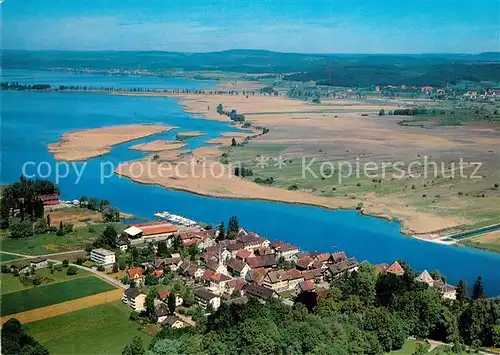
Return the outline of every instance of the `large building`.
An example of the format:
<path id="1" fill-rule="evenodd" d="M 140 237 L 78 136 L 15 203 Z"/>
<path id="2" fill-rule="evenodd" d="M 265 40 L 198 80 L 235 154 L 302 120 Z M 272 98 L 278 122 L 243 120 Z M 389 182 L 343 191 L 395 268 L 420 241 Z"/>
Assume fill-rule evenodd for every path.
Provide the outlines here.
<path id="1" fill-rule="evenodd" d="M 97 249 L 95 249 L 91 251 L 90 256 L 90 260 L 102 265 L 109 265 L 114 264 L 116 260 L 115 257 L 115 253 L 111 251 L 101 248 Z"/>

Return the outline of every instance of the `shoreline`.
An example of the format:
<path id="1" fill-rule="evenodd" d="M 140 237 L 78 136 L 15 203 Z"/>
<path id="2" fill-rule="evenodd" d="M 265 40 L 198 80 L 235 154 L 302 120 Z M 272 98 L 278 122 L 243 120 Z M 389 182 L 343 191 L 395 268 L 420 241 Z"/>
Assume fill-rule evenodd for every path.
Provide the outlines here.
<path id="1" fill-rule="evenodd" d="M 177 127 L 163 125 L 151 124 L 134 124 L 130 125 L 106 126 L 96 128 L 75 130 L 64 133 L 55 143 L 49 143 L 47 146 L 48 151 L 53 154 L 55 159 L 61 161 L 83 161 L 108 154 L 114 146 L 168 131 L 175 129 Z"/>
<path id="2" fill-rule="evenodd" d="M 440 233 L 453 227 L 458 228 L 466 223 L 456 223 L 451 225 L 448 223 L 443 223 L 443 227 L 430 230 L 420 230 L 414 225 L 412 229 L 407 225 L 407 221 L 402 216 L 397 214 L 393 216 L 390 213 L 383 211 L 379 213 L 371 211 L 371 207 L 366 207 L 358 212 L 365 216 L 381 218 L 391 222 L 396 221 L 401 225 L 400 230 L 403 235 L 412 237 L 429 242 L 441 244 L 439 241 L 424 237 L 434 234 Z M 159 182 L 144 182 L 130 179 L 140 183 L 156 185 L 171 189 L 200 195 L 215 198 L 245 199 L 252 200 L 259 200 L 273 202 L 280 202 L 290 204 L 297 204 L 322 208 L 333 210 L 357 210 L 352 203 L 349 207 L 339 207 L 321 203 L 309 202 L 305 201 L 297 202 L 276 198 L 268 198 L 260 196 L 252 196 L 238 197 L 227 195 L 218 195 L 213 193 L 207 192 L 194 191 L 188 188 L 170 186 L 166 186 Z M 161 92 L 155 93 L 129 93 L 107 92 L 110 94 L 123 94 L 133 96 L 162 96 L 174 98 L 184 111 L 189 114 L 194 118 L 200 118 L 221 121 L 229 123 L 232 122 L 228 118 L 222 115 L 215 117 L 204 112 L 195 112 L 189 106 L 190 101 L 196 105 L 197 98 L 201 99 L 209 95 L 204 94 L 184 93 L 165 93 Z M 208 147 L 222 151 L 217 147 L 213 147 L 213 145 L 206 142 Z M 423 212 L 409 210 L 409 213 L 426 214 Z M 427 216 L 441 218 L 438 216 L 434 216 L 427 214 Z M 438 225 L 439 221 L 435 220 L 434 224 Z M 225 136 L 221 135 L 218 139 L 221 139 Z M 318 196 L 311 195 L 312 199 Z"/>

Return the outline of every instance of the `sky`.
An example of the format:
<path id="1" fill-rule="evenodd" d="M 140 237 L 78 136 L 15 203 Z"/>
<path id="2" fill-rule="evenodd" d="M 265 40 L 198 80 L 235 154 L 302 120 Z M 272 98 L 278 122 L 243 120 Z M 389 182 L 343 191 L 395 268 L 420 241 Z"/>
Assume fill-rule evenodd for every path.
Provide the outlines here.
<path id="1" fill-rule="evenodd" d="M 475 53 L 500 50 L 500 0 L 268 0 L 42 0 L 4 0 L 1 4 L 2 49 L 111 50 L 152 50 L 194 52 L 218 51 L 229 49 L 263 49 L 286 52 L 317 53 Z"/>

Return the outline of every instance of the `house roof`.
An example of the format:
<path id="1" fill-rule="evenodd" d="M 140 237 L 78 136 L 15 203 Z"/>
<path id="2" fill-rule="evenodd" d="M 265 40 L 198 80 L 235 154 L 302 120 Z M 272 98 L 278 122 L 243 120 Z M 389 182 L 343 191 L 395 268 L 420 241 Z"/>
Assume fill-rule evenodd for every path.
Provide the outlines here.
<path id="1" fill-rule="evenodd" d="M 59 194 L 55 193 L 54 194 L 50 194 L 40 195 L 37 197 L 43 202 L 51 200 L 58 199 L 60 198 Z"/>
<path id="2" fill-rule="evenodd" d="M 131 236 L 136 236 L 142 233 L 143 231 L 143 230 L 135 226 L 131 226 L 123 231 L 125 233 Z"/>
<path id="3" fill-rule="evenodd" d="M 393 261 L 395 262 L 387 269 L 387 272 L 392 273 L 397 275 L 401 275 L 404 274 L 404 270 L 401 266 L 397 261 Z"/>
<path id="4" fill-rule="evenodd" d="M 132 287 L 124 291 L 125 296 L 129 299 L 134 299 L 141 294 L 140 290 L 138 288 Z"/>
<path id="5" fill-rule="evenodd" d="M 231 258 L 233 259 L 228 260 L 227 265 L 228 268 L 238 272 L 242 272 L 243 270 L 247 265 L 247 263 L 242 260 Z"/>
<path id="6" fill-rule="evenodd" d="M 157 295 L 160 300 L 163 300 L 167 299 L 170 293 L 168 290 L 161 290 L 157 292 Z"/>
<path id="7" fill-rule="evenodd" d="M 157 306 L 156 310 L 156 314 L 158 318 L 159 317 L 167 315 L 170 313 L 167 306 L 165 304 L 161 304 L 161 303 Z"/>
<path id="8" fill-rule="evenodd" d="M 159 234 L 168 233 L 174 233 L 178 231 L 178 227 L 174 225 L 162 225 L 164 226 L 160 226 L 145 228 L 143 230 L 143 235 L 146 236 Z"/>
<path id="9" fill-rule="evenodd" d="M 244 249 L 240 249 L 236 254 L 236 256 L 242 259 L 246 259 L 251 256 L 252 256 L 253 253 L 251 251 Z"/>
<path id="10" fill-rule="evenodd" d="M 253 296 L 263 299 L 267 299 L 271 298 L 274 294 L 274 291 L 268 288 L 255 284 L 249 284 L 245 289 L 246 293 Z"/>
<path id="11" fill-rule="evenodd" d="M 174 322 L 181 321 L 178 317 L 174 316 L 168 316 L 164 321 L 160 323 L 161 325 L 166 326 L 164 325 L 172 326 L 172 325 L 176 323 Z"/>
<path id="12" fill-rule="evenodd" d="M 275 249 L 279 252 L 296 251 L 297 251 L 298 253 L 299 249 L 298 247 L 291 244 L 285 243 L 285 244 L 275 247 Z"/>
<path id="13" fill-rule="evenodd" d="M 333 275 L 336 275 L 343 272 L 353 268 L 358 264 L 355 258 L 354 257 L 347 260 L 334 264 L 329 265 L 328 268 Z"/>
<path id="14" fill-rule="evenodd" d="M 194 290 L 194 294 L 200 298 L 208 301 L 214 298 L 219 297 L 217 295 L 204 288 L 199 288 Z"/>
<path id="15" fill-rule="evenodd" d="M 380 274 L 386 272 L 386 271 L 389 267 L 389 265 L 385 263 L 383 263 L 375 266 L 375 270 L 377 274 Z"/>
<path id="16" fill-rule="evenodd" d="M 434 280 L 431 276 L 427 270 L 424 270 L 416 279 L 417 281 L 424 282 L 430 285 L 433 285 L 434 281 Z"/>
<path id="17" fill-rule="evenodd" d="M 343 252 L 338 252 L 331 254 L 331 257 L 330 257 L 333 263 L 338 263 L 344 261 L 345 261 L 348 259 L 346 253 L 342 251 Z"/>
<path id="18" fill-rule="evenodd" d="M 163 274 L 163 270 L 157 270 L 159 269 L 155 270 L 152 272 L 152 276 L 156 277 L 157 278 L 161 277 Z"/>
<path id="19" fill-rule="evenodd" d="M 314 280 L 306 280 L 308 281 L 303 281 L 299 283 L 299 287 L 302 292 L 310 291 L 314 291 L 315 289 L 315 287 Z"/>
<path id="20" fill-rule="evenodd" d="M 313 259 L 311 257 L 307 256 L 303 256 L 297 260 L 296 265 L 297 266 L 300 268 L 306 269 L 307 268 L 313 263 Z"/>
<path id="21" fill-rule="evenodd" d="M 141 279 L 143 276 L 143 272 L 142 268 L 138 267 L 137 268 L 133 268 L 128 270 L 128 275 L 131 280 L 135 279 L 135 276 L 138 275 Z"/>
<path id="22" fill-rule="evenodd" d="M 314 269 L 310 270 L 302 271 L 302 275 L 305 280 L 313 279 L 322 276 L 325 269 Z"/>
<path id="23" fill-rule="evenodd" d="M 260 284 L 262 283 L 268 272 L 267 271 L 265 268 L 258 268 L 254 269 L 251 269 L 247 274 L 248 278 L 255 283 Z"/>
<path id="24" fill-rule="evenodd" d="M 289 280 L 293 280 L 298 279 L 303 277 L 301 272 L 299 270 L 295 269 L 291 269 L 287 271 L 287 276 Z"/>
<path id="25" fill-rule="evenodd" d="M 233 288 L 235 292 L 236 291 L 240 291 L 243 287 L 245 284 L 245 282 L 241 279 L 237 278 L 229 281 L 227 285 L 228 285 L 229 288 Z"/>
<path id="26" fill-rule="evenodd" d="M 100 248 L 96 248 L 98 249 L 94 249 L 90 252 L 106 256 L 114 255 L 115 253 L 112 251 L 106 249 Z"/>
<path id="27" fill-rule="evenodd" d="M 317 261 L 322 262 L 322 263 L 327 261 L 330 257 L 330 254 L 328 253 L 322 253 L 318 254 L 313 258 Z"/>
<path id="28" fill-rule="evenodd" d="M 33 263 L 38 263 L 47 261 L 49 259 L 42 257 L 38 257 L 36 258 L 30 259 L 30 262 Z"/>
<path id="29" fill-rule="evenodd" d="M 275 266 L 277 265 L 277 261 L 275 256 L 273 255 L 265 255 L 261 256 L 256 256 L 248 258 L 247 261 L 248 265 L 252 268 L 271 267 Z"/>

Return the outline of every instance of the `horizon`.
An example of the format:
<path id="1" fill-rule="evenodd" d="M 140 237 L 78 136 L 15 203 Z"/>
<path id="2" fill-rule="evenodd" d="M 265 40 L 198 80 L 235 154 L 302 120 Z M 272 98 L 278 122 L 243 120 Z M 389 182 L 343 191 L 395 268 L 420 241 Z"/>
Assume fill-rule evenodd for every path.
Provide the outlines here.
<path id="1" fill-rule="evenodd" d="M 254 50 L 268 50 L 283 53 L 322 54 L 473 54 L 499 51 L 500 25 L 497 15 L 500 9 L 499 0 L 485 0 L 480 4 L 464 0 L 450 1 L 409 1 L 405 3 L 389 0 L 382 5 L 377 1 L 292 1 L 276 0 L 233 3 L 217 0 L 194 0 L 187 3 L 166 3 L 159 0 L 142 1 L 132 0 L 125 3 L 118 0 L 83 0 L 75 3 L 55 0 L 39 1 L 4 1 L 0 7 L 2 15 L 3 39 L 2 48 L 14 50 L 117 51 L 151 51 L 193 53 L 217 52 L 239 48 Z"/>
<path id="2" fill-rule="evenodd" d="M 354 55 L 367 56 L 410 56 L 443 55 L 475 55 L 496 54 L 500 54 L 500 50 L 496 51 L 472 52 L 426 52 L 404 53 L 400 53 L 396 52 L 392 53 L 369 53 L 355 52 L 351 53 L 345 52 L 291 52 L 253 48 L 232 48 L 210 51 L 186 51 L 164 50 L 152 50 L 110 49 L 34 49 L 12 48 L 2 48 L 0 52 L 15 51 L 38 52 L 142 52 L 147 53 L 147 52 L 170 53 L 193 54 L 220 53 L 233 51 L 264 52 L 283 54 L 316 55 L 320 56 L 323 55 L 356 56 Z"/>

